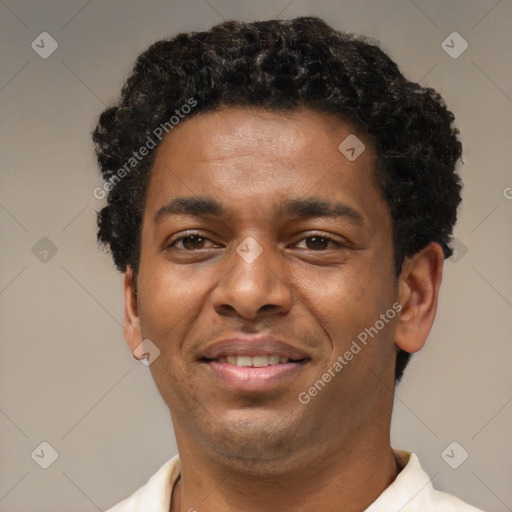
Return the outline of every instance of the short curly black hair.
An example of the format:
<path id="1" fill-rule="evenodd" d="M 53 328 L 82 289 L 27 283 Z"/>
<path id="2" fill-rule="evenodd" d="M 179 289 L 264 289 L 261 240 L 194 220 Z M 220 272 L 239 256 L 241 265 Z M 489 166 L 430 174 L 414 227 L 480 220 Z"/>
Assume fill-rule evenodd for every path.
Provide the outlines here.
<path id="1" fill-rule="evenodd" d="M 407 80 L 374 40 L 337 31 L 319 17 L 300 17 L 293 19 L 250 22 L 228 21 L 202 32 L 181 33 L 172 38 L 156 42 L 138 57 L 132 71 L 123 86 L 119 102 L 103 112 L 92 135 L 107 197 L 107 205 L 97 214 L 98 242 L 109 246 L 117 269 L 124 272 L 129 264 L 137 276 L 140 254 L 141 224 L 150 172 L 156 151 L 146 149 L 158 147 L 163 131 L 170 132 L 179 117 L 188 119 L 200 112 L 211 111 L 223 106 L 247 106 L 287 113 L 303 107 L 336 115 L 363 131 L 375 147 L 377 158 L 375 180 L 390 209 L 393 225 L 395 272 L 398 277 L 405 257 L 411 256 L 433 241 L 441 244 L 446 258 L 453 254 L 449 244 L 456 219 L 462 184 L 454 169 L 462 151 L 457 129 L 452 126 L 454 117 L 436 90 Z M 401 349 L 397 356 L 395 378 L 399 381 L 411 355 Z"/>

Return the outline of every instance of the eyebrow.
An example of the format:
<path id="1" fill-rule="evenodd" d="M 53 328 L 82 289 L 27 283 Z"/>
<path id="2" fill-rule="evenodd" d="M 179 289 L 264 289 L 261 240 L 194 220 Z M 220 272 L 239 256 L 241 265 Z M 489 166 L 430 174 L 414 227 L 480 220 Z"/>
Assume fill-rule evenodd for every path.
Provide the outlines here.
<path id="1" fill-rule="evenodd" d="M 346 218 L 360 224 L 364 221 L 363 216 L 355 210 L 342 202 L 334 201 L 330 201 L 313 197 L 295 198 L 286 200 L 279 210 L 283 216 L 298 217 L 303 219 L 317 217 L 340 218 Z M 154 223 L 157 224 L 167 217 L 175 215 L 210 216 L 219 217 L 225 214 L 227 210 L 216 200 L 209 197 L 175 197 L 167 204 L 158 209 L 154 216 Z"/>

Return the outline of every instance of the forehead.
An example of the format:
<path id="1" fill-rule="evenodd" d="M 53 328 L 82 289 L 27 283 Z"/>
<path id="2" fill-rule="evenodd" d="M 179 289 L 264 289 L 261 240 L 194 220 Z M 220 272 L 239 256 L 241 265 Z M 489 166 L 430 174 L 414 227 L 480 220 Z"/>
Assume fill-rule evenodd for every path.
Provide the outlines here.
<path id="1" fill-rule="evenodd" d="M 351 125 L 334 116 L 306 109 L 285 113 L 271 112 L 263 109 L 231 107 L 211 112 L 201 113 L 183 121 L 163 139 L 158 149 L 152 172 L 147 196 L 146 211 L 154 215 L 176 197 L 215 197 L 227 213 L 236 211 L 239 215 L 252 209 L 252 214 L 258 214 L 254 207 L 262 208 L 268 203 L 275 212 L 282 212 L 284 208 L 276 208 L 276 204 L 288 198 L 316 197 L 326 201 L 336 199 L 356 211 L 356 206 L 369 213 L 382 198 L 374 182 L 374 150 L 366 137 Z M 347 149 L 346 139 L 360 153 L 355 159 L 346 158 L 353 153 L 343 153 L 339 148 Z"/>
<path id="2" fill-rule="evenodd" d="M 189 120 L 185 119 L 178 127 L 169 133 L 158 149 L 159 156 L 165 157 L 179 148 L 181 156 L 198 162 L 202 160 L 210 161 L 251 156 L 275 158 L 286 160 L 312 160 L 320 162 L 339 152 L 338 145 L 349 135 L 356 135 L 361 139 L 366 138 L 355 127 L 331 114 L 318 112 L 304 108 L 282 113 L 259 108 L 239 107 L 225 107 L 215 111 L 197 114 Z M 365 157 L 373 156 L 373 149 L 369 148 Z"/>

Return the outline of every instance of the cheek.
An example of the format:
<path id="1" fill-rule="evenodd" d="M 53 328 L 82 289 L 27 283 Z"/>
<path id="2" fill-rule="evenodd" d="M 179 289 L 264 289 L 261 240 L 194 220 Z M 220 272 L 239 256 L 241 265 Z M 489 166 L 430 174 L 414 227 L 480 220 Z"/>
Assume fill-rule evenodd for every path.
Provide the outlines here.
<path id="1" fill-rule="evenodd" d="M 395 297 L 392 284 L 392 273 L 377 260 L 373 262 L 369 261 L 362 265 L 341 269 L 322 278 L 317 275 L 315 279 L 311 281 L 305 292 L 307 296 L 308 305 L 317 322 L 330 336 L 336 353 L 343 353 L 360 333 L 371 327 L 391 307 Z"/>
<path id="2" fill-rule="evenodd" d="M 190 347 L 183 341 L 193 336 L 195 326 L 207 292 L 207 280 L 198 272 L 189 272 L 182 269 L 178 272 L 168 264 L 146 263 L 145 273 L 140 275 L 140 295 L 142 306 L 139 310 L 142 334 L 144 338 L 150 338 L 160 348 L 160 355 L 150 367 L 153 379 L 161 395 L 171 409 L 178 412 L 184 403 L 190 408 L 190 398 L 193 394 L 195 377 L 190 372 L 189 362 L 190 356 Z"/>
<path id="3" fill-rule="evenodd" d="M 180 337 L 197 315 L 207 291 L 207 281 L 198 270 L 181 268 L 178 270 L 166 262 L 152 262 L 146 264 L 140 276 L 140 284 L 139 293 L 141 306 L 139 312 L 143 335 L 149 338 L 162 339 L 167 340 Z"/>

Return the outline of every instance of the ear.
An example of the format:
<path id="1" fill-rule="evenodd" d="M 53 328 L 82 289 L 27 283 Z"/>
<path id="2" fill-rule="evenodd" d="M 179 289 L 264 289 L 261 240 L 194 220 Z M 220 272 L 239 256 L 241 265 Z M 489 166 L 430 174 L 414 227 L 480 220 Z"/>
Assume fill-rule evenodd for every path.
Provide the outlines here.
<path id="1" fill-rule="evenodd" d="M 399 278 L 398 301 L 402 306 L 395 333 L 395 344 L 406 352 L 413 353 L 419 351 L 424 345 L 433 324 L 436 313 L 444 261 L 444 253 L 439 243 L 431 242 L 430 244 L 410 258 L 406 258 Z"/>
<path id="2" fill-rule="evenodd" d="M 143 340 L 141 331 L 137 300 L 137 295 L 132 268 L 128 266 L 123 276 L 124 296 L 124 335 L 125 339 L 128 344 L 133 355 L 136 348 Z"/>

